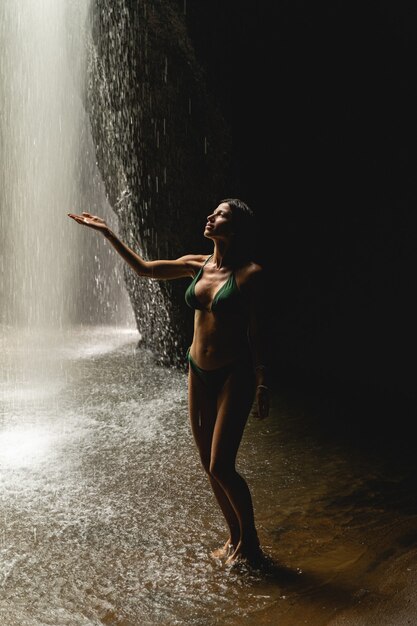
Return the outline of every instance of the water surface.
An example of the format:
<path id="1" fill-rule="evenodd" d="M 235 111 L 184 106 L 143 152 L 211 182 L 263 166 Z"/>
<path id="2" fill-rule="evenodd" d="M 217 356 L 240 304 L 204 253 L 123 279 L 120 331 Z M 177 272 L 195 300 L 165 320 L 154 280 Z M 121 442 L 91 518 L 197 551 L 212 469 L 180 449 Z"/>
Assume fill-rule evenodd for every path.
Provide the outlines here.
<path id="1" fill-rule="evenodd" d="M 3 626 L 89 626 L 105 624 L 119 626 L 229 625 L 371 624 L 379 606 L 384 606 L 388 626 L 415 622 L 395 621 L 405 604 L 401 599 L 416 573 L 417 513 L 408 457 L 396 465 L 378 448 L 348 445 L 345 438 L 325 437 L 304 405 L 278 390 L 273 392 L 271 417 L 261 422 L 250 416 L 237 463 L 251 486 L 261 542 L 274 563 L 268 573 L 227 568 L 210 557 L 210 551 L 224 542 L 227 533 L 199 461 L 188 424 L 185 371 L 156 366 L 151 353 L 137 348 L 138 333 L 128 328 L 81 326 L 65 330 L 33 334 L 5 327 L 1 331 L 0 498 L 0 621 Z"/>

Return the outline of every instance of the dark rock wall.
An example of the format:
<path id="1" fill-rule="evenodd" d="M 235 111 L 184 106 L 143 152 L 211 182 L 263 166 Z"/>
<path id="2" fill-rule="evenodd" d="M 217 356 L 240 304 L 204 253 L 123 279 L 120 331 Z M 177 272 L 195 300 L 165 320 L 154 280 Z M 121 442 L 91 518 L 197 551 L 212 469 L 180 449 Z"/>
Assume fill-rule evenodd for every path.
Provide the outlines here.
<path id="1" fill-rule="evenodd" d="M 255 209 L 262 225 L 260 256 L 270 272 L 271 343 L 278 372 L 285 370 L 339 379 L 352 386 L 359 381 L 399 393 L 415 394 L 415 313 L 416 151 L 415 99 L 412 95 L 416 7 L 410 0 L 353 3 L 342 0 L 336 3 L 228 1 L 116 2 L 96 0 L 90 98 L 100 165 L 125 238 L 147 256 L 174 256 L 191 251 L 205 251 L 201 235 L 204 215 L 223 195 L 239 195 Z M 168 359 L 181 357 L 190 336 L 191 320 L 183 305 L 183 281 L 155 287 L 136 279 L 128 269 L 126 279 L 145 344 Z"/>
<path id="2" fill-rule="evenodd" d="M 92 10 L 93 29 L 90 49 L 89 94 L 88 103 L 97 150 L 98 164 L 105 182 L 110 202 L 119 219 L 121 238 L 132 248 L 148 259 L 173 258 L 189 253 L 203 253 L 209 250 L 203 236 L 205 217 L 226 191 L 225 181 L 230 179 L 230 162 L 231 146 L 230 131 L 218 106 L 206 88 L 204 71 L 197 62 L 187 32 L 182 5 L 167 1 L 95 0 Z M 191 337 L 192 327 L 191 313 L 184 304 L 185 281 L 152 281 L 138 277 L 126 266 L 125 278 L 141 337 L 141 345 L 152 350 L 159 361 L 168 364 L 181 364 Z"/>

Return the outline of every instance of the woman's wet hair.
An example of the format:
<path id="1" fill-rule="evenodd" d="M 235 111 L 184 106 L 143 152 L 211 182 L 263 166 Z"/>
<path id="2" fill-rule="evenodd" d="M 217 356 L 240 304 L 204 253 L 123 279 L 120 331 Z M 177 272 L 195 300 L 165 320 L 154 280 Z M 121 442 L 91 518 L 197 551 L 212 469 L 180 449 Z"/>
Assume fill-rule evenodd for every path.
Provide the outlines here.
<path id="1" fill-rule="evenodd" d="M 234 251 L 237 256 L 243 260 L 250 259 L 253 252 L 255 233 L 255 216 L 253 210 L 243 201 L 237 198 L 227 198 L 221 200 L 220 203 L 227 203 L 232 211 L 232 228 L 235 235 L 234 242 Z"/>

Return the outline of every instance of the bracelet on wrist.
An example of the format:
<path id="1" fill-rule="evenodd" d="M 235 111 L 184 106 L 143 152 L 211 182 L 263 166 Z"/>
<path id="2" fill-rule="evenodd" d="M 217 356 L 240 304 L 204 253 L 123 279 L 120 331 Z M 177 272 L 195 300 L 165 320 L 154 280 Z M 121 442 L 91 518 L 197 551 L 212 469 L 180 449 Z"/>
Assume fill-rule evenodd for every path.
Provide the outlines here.
<path id="1" fill-rule="evenodd" d="M 256 388 L 262 388 L 264 389 L 269 390 L 269 387 L 265 385 L 261 384 L 260 384 L 256 386 L 258 387 Z"/>

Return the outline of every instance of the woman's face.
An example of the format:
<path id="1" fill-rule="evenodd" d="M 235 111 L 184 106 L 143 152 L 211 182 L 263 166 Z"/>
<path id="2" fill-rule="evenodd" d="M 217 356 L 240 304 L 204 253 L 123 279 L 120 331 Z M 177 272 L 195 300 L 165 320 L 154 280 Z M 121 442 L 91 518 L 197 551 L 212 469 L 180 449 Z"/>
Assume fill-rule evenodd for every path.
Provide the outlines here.
<path id="1" fill-rule="evenodd" d="M 228 203 L 221 203 L 211 214 L 207 216 L 207 221 L 204 232 L 204 236 L 208 238 L 229 238 L 232 234 L 233 212 Z"/>

